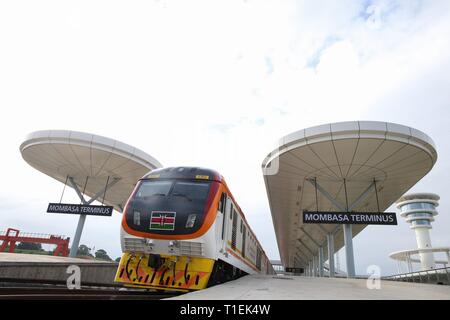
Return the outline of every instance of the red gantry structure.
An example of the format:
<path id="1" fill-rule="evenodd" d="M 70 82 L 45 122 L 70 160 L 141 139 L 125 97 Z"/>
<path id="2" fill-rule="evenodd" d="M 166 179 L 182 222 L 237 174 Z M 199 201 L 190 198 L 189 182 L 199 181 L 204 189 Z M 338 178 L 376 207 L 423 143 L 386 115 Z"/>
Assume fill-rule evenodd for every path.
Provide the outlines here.
<path id="1" fill-rule="evenodd" d="M 24 243 L 29 243 L 52 244 L 57 246 L 53 254 L 55 256 L 68 256 L 69 248 L 69 244 L 70 238 L 58 235 L 43 234 L 29 233 L 22 233 L 18 229 L 8 228 L 6 232 L 4 231 L 0 231 L 0 240 L 3 242 L 0 246 L 0 252 L 5 252 L 5 251 L 9 245 L 9 252 L 13 253 L 17 242 Z"/>

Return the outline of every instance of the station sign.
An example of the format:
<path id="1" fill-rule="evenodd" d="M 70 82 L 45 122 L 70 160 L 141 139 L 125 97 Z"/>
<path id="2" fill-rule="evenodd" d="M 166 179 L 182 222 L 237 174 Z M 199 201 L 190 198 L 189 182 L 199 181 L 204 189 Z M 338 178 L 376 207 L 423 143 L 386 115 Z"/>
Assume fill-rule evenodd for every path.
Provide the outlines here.
<path id="1" fill-rule="evenodd" d="M 304 268 L 298 268 L 286 267 L 285 270 L 286 272 L 298 274 L 304 273 Z"/>
<path id="2" fill-rule="evenodd" d="M 112 216 L 113 206 L 91 205 L 77 204 L 55 203 L 49 203 L 47 210 L 47 213 L 51 213 L 74 214 L 89 215 L 98 216 Z"/>
<path id="3" fill-rule="evenodd" d="M 310 211 L 303 211 L 303 223 L 310 224 L 362 224 L 385 225 L 397 225 L 397 220 L 395 212 L 348 212 Z"/>

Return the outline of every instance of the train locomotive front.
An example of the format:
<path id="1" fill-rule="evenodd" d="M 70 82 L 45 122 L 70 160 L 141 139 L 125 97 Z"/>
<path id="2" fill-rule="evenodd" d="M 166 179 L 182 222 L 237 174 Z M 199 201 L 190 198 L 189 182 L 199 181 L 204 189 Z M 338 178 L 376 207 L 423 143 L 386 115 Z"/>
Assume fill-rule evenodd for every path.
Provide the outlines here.
<path id="1" fill-rule="evenodd" d="M 186 291 L 202 289 L 212 285 L 234 279 L 249 273 L 273 273 L 273 269 L 231 194 L 222 176 L 213 170 L 187 167 L 175 167 L 154 170 L 143 177 L 136 186 L 125 207 L 121 227 L 121 244 L 123 253 L 115 280 L 128 286 L 168 290 Z"/>

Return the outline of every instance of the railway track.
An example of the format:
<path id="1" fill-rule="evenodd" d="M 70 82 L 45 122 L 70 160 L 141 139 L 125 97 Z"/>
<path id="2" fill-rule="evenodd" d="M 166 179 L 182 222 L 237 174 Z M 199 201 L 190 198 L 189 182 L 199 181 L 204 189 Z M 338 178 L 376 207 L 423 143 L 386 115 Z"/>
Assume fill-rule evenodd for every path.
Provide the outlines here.
<path id="1" fill-rule="evenodd" d="M 163 292 L 163 293 L 158 292 L 135 290 L 100 289 L 75 289 L 71 290 L 66 288 L 56 287 L 0 287 L 0 300 L 158 300 L 175 296 L 179 294 Z"/>

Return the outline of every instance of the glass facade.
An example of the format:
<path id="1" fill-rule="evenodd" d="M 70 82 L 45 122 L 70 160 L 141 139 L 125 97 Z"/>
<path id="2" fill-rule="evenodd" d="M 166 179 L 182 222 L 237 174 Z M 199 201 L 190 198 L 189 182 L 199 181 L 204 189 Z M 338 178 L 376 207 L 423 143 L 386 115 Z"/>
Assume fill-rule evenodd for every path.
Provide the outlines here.
<path id="1" fill-rule="evenodd" d="M 424 202 L 416 202 L 408 203 L 404 205 L 400 208 L 405 215 L 407 220 L 411 225 L 411 227 L 419 227 L 423 226 L 427 227 L 430 226 L 431 228 L 431 223 L 434 219 L 432 213 L 426 212 L 421 212 L 423 209 L 424 211 L 431 210 L 435 211 L 435 204 L 428 202 L 427 203 L 425 199 Z"/>
<path id="2" fill-rule="evenodd" d="M 416 220 L 412 221 L 412 226 L 417 226 L 421 225 L 419 226 L 426 225 L 430 225 L 430 224 L 429 220 L 424 220 L 418 219 L 420 220 Z"/>
<path id="3" fill-rule="evenodd" d="M 409 214 L 408 213 L 407 218 L 426 218 L 424 219 L 432 218 L 432 214 L 423 212 L 416 212 L 414 213 Z"/>
<path id="4" fill-rule="evenodd" d="M 423 203 L 415 202 L 417 203 L 412 203 L 406 204 L 401 207 L 401 210 L 402 212 L 411 210 L 424 209 L 430 209 L 434 210 L 435 208 L 435 206 L 433 204 L 424 202 Z"/>

